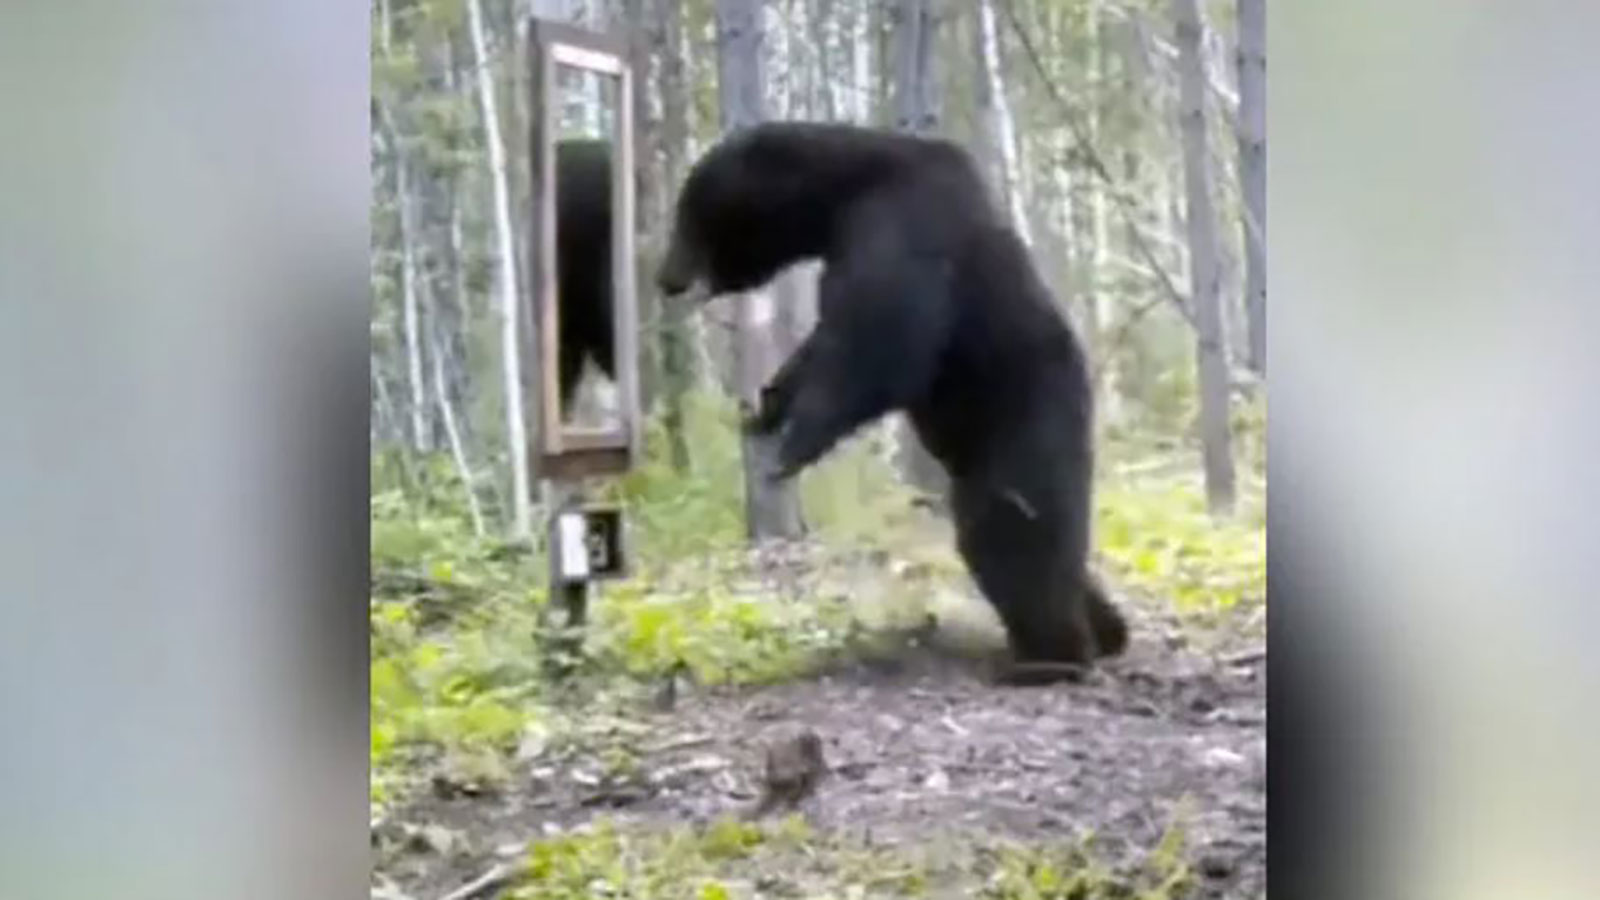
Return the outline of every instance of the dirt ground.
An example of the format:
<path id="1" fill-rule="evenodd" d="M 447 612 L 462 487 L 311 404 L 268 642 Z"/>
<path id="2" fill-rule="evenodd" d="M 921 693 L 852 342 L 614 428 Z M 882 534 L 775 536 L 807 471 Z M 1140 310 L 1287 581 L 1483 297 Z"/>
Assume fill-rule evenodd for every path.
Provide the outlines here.
<path id="1" fill-rule="evenodd" d="M 593 756 L 527 760 L 506 789 L 491 796 L 427 796 L 395 814 L 396 820 L 436 824 L 461 837 L 454 854 L 415 855 L 380 865 L 380 871 L 405 897 L 443 897 L 534 839 L 604 816 L 620 823 L 683 824 L 746 811 L 759 796 L 764 741 L 781 730 L 809 726 L 822 738 L 829 774 L 802 809 L 817 830 L 872 846 L 964 846 L 975 836 L 1009 838 L 1035 843 L 1067 840 L 1093 832 L 1097 856 L 1119 864 L 1148 854 L 1177 815 L 1200 880 L 1199 897 L 1263 897 L 1266 889 L 1265 650 L 1259 639 L 1230 642 L 1226 651 L 1196 652 L 1162 628 L 1145 628 L 1124 657 L 1106 664 L 1084 683 L 1024 688 L 994 686 L 971 666 L 925 650 L 900 653 L 890 662 L 857 664 L 812 680 L 758 689 L 681 693 L 670 712 L 652 711 L 634 778 L 613 786 Z"/>

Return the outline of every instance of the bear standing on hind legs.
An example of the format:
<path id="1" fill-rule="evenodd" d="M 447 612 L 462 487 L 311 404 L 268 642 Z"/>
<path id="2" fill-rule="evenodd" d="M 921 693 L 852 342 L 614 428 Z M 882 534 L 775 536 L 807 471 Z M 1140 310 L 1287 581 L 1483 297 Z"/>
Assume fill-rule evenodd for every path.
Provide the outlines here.
<path id="1" fill-rule="evenodd" d="M 1085 664 L 1125 649 L 1128 628 L 1087 571 L 1092 483 L 1092 390 L 1082 350 L 1019 239 L 996 208 L 967 153 L 951 142 L 843 125 L 773 121 L 729 136 L 695 163 L 682 188 L 659 284 L 671 296 L 703 281 L 709 296 L 758 288 L 790 264 L 809 257 L 823 260 L 817 326 L 768 384 L 747 427 L 780 435 L 775 479 L 793 477 L 862 425 L 898 409 L 906 413 L 927 449 L 948 470 L 958 549 L 983 594 L 1001 616 L 1016 662 Z"/>

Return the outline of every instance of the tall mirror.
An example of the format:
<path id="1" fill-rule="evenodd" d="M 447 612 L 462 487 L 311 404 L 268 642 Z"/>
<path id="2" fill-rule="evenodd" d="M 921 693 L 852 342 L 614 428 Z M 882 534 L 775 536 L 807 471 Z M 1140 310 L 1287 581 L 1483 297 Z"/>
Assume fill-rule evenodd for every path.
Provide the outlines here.
<path id="1" fill-rule="evenodd" d="M 559 308 L 559 371 L 563 430 L 613 431 L 620 427 L 613 328 L 612 175 L 616 165 L 616 110 L 620 79 L 591 69 L 566 64 L 557 59 L 555 67 L 555 94 L 557 105 L 555 202 L 557 211 L 556 285 Z"/>
<path id="2" fill-rule="evenodd" d="M 539 21 L 533 26 L 536 97 L 533 146 L 535 181 L 534 302 L 539 335 L 541 448 L 546 465 L 592 473 L 619 471 L 629 465 L 637 448 L 637 323 L 634 276 L 631 80 L 620 39 Z"/>

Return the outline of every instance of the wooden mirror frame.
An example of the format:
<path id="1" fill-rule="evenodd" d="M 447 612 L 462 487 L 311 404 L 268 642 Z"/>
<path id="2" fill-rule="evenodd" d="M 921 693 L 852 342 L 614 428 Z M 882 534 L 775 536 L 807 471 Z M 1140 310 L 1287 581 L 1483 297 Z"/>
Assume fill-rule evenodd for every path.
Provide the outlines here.
<path id="1" fill-rule="evenodd" d="M 537 427 L 537 444 L 531 450 L 539 477 L 569 479 L 625 472 L 636 464 L 641 452 L 642 434 L 640 407 L 635 221 L 633 75 L 624 38 L 534 18 L 529 27 L 532 104 L 530 147 L 532 196 L 530 272 L 532 309 L 524 312 L 523 371 Z M 612 336 L 619 411 L 617 428 L 567 425 L 562 422 L 559 368 L 559 308 L 556 277 L 555 149 L 557 129 L 556 65 L 586 70 L 613 80 L 617 87 L 612 156 Z M 529 373 L 528 359 L 537 360 L 536 371 Z"/>

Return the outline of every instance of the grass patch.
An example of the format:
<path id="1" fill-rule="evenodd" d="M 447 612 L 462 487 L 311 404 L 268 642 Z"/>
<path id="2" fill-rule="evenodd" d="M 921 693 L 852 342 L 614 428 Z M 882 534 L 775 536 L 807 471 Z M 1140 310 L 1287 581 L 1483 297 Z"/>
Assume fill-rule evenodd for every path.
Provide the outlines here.
<path id="1" fill-rule="evenodd" d="M 999 900 L 1111 900 L 1117 898 L 1164 900 L 1185 896 L 1194 879 L 1183 858 L 1183 832 L 1176 828 L 1137 866 L 1119 870 L 1097 859 L 1090 839 L 1040 847 L 970 839 L 935 841 L 923 847 L 889 850 L 867 848 L 814 833 L 799 816 L 768 823 L 746 823 L 724 819 L 704 826 L 646 830 L 620 827 L 604 819 L 563 836 L 531 842 L 525 854 L 525 867 L 508 895 L 515 900 L 575 900 L 606 896 L 659 900 L 745 900 L 758 897 L 834 898 L 911 898 L 960 896 Z"/>
<path id="2" fill-rule="evenodd" d="M 1207 512 L 1204 487 L 1186 455 L 1170 450 L 1163 452 L 1145 450 L 1133 457 L 1124 448 L 1116 448 L 1103 468 L 1096 495 L 1096 547 L 1102 568 L 1118 583 L 1146 595 L 1163 599 L 1181 614 L 1213 614 L 1264 602 L 1266 593 L 1265 481 L 1247 469 L 1241 473 L 1238 505 L 1234 516 L 1218 519 Z"/>

